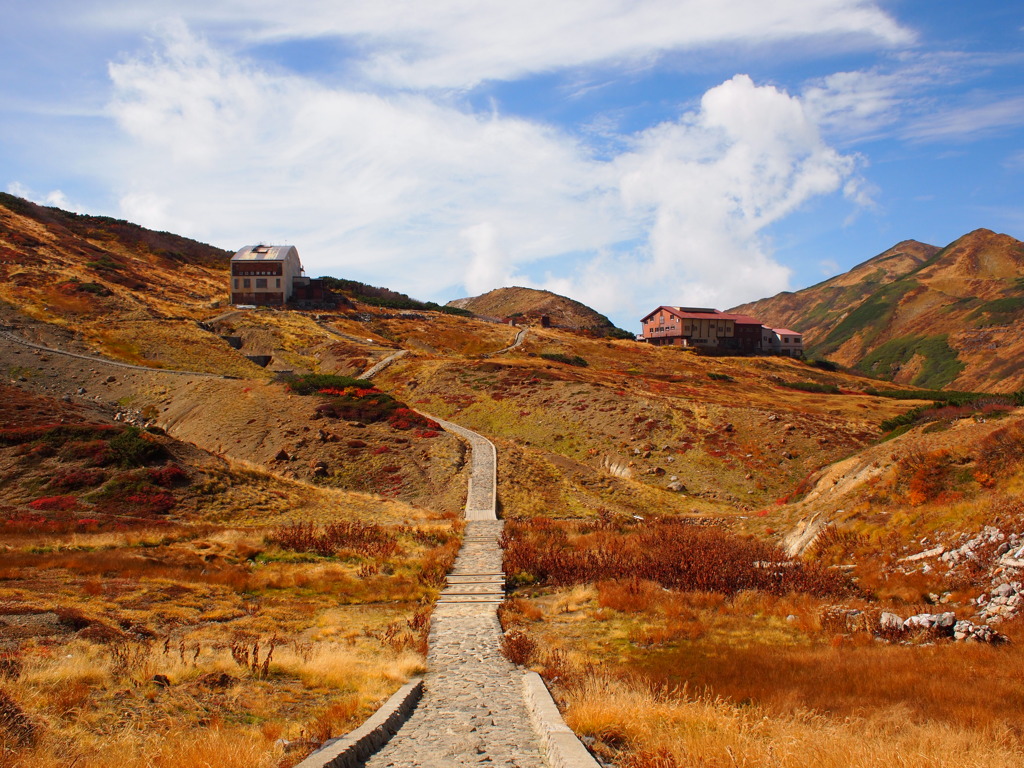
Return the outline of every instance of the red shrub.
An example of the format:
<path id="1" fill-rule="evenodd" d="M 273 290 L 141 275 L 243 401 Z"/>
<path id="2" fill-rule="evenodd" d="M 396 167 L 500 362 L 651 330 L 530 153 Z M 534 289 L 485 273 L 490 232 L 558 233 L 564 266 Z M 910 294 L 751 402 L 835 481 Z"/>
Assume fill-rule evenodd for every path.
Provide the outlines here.
<path id="1" fill-rule="evenodd" d="M 107 480 L 107 473 L 99 469 L 65 469 L 57 471 L 48 484 L 50 488 L 71 490 L 99 486 Z"/>
<path id="2" fill-rule="evenodd" d="M 57 511 L 69 511 L 78 508 L 78 500 L 73 496 L 64 495 L 60 496 L 42 497 L 29 503 L 29 507 L 36 510 Z"/>
<path id="3" fill-rule="evenodd" d="M 152 482 L 161 487 L 168 488 L 187 483 L 189 482 L 189 477 L 181 468 L 174 464 L 170 464 L 162 468 L 149 470 L 149 476 Z"/>
<path id="4" fill-rule="evenodd" d="M 134 514 L 142 516 L 153 515 L 163 515 L 170 511 L 176 503 L 176 499 L 172 494 L 165 492 L 140 491 L 123 497 L 120 501 L 122 505 L 126 507 Z"/>
<path id="5" fill-rule="evenodd" d="M 64 460 L 82 460 L 91 466 L 105 466 L 112 462 L 113 455 L 107 440 L 98 439 L 96 440 L 74 441 L 67 444 L 59 451 L 59 457 Z"/>

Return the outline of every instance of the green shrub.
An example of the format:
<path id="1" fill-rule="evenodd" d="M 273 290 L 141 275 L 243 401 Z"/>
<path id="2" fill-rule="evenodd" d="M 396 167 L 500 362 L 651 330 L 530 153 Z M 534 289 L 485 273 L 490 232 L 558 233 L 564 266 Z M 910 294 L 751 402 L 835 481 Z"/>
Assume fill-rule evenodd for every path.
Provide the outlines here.
<path id="1" fill-rule="evenodd" d="M 836 385 L 812 382 L 781 382 L 782 386 L 793 389 L 808 392 L 828 394 L 840 394 L 840 390 Z"/>
<path id="2" fill-rule="evenodd" d="M 87 262 L 87 266 L 96 270 L 109 270 L 116 271 L 120 269 L 120 265 L 109 256 L 105 254 L 98 256 L 94 261 Z"/>
<path id="3" fill-rule="evenodd" d="M 356 387 L 362 389 L 374 389 L 374 385 L 368 380 L 345 376 L 326 374 L 307 374 L 290 378 L 286 382 L 287 387 L 292 391 L 301 395 L 310 395 L 326 389 L 333 390 L 341 390 L 351 387 Z"/>
<path id="4" fill-rule="evenodd" d="M 585 359 L 577 355 L 571 356 L 561 353 L 541 353 L 540 357 L 544 359 L 569 365 L 579 367 L 587 367 L 588 363 Z"/>
<path id="5" fill-rule="evenodd" d="M 79 283 L 75 289 L 79 292 L 84 292 L 101 296 L 107 296 L 111 295 L 111 291 L 101 284 L 93 282 Z"/>
<path id="6" fill-rule="evenodd" d="M 809 366 L 830 372 L 837 372 L 840 368 L 839 364 L 824 358 L 812 358 L 805 361 Z"/>
<path id="7" fill-rule="evenodd" d="M 162 446 L 146 438 L 138 427 L 128 426 L 125 430 L 108 441 L 113 461 L 123 468 L 139 467 L 166 458 L 166 451 Z"/>
<path id="8" fill-rule="evenodd" d="M 712 372 L 707 373 L 708 378 L 717 381 L 728 382 L 732 382 L 735 380 L 730 375 Z"/>
<path id="9" fill-rule="evenodd" d="M 613 327 L 605 331 L 605 336 L 612 339 L 631 340 L 636 340 L 636 333 L 631 332 L 617 327 Z"/>

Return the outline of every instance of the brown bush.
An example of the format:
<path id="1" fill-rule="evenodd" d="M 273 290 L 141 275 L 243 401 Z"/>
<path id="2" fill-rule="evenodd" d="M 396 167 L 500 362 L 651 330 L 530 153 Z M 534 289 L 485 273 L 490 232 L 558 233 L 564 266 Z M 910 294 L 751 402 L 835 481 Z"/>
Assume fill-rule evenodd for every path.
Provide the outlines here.
<path id="1" fill-rule="evenodd" d="M 980 442 L 977 449 L 977 466 L 979 471 L 987 475 L 1000 476 L 1008 474 L 1015 470 L 1024 460 L 1024 425 L 1017 423 L 1010 426 L 999 429 L 991 433 Z"/>
<path id="2" fill-rule="evenodd" d="M 375 524 L 356 521 L 343 521 L 327 525 L 322 528 L 311 523 L 297 523 L 278 528 L 269 539 L 285 549 L 302 552 L 311 552 L 325 557 L 332 556 L 343 550 L 350 550 L 367 557 L 385 558 L 398 552 L 398 544 L 394 535 L 382 526 Z"/>
<path id="3" fill-rule="evenodd" d="M 16 745 L 20 747 L 30 746 L 37 740 L 37 728 L 14 699 L 0 688 L 0 733 Z"/>
<path id="4" fill-rule="evenodd" d="M 525 632 L 518 629 L 512 629 L 503 635 L 501 643 L 502 652 L 513 664 L 526 665 L 530 661 L 537 648 L 536 641 Z"/>
<path id="5" fill-rule="evenodd" d="M 776 546 L 730 533 L 718 527 L 694 525 L 675 518 L 654 518 L 643 521 L 553 521 L 541 519 L 508 522 L 502 537 L 505 571 L 514 583 L 539 583 L 552 586 L 566 586 L 612 579 L 649 581 L 670 589 L 732 594 L 753 589 L 779 594 L 795 591 L 823 596 L 851 594 L 855 589 L 846 577 L 815 565 L 793 561 Z"/>

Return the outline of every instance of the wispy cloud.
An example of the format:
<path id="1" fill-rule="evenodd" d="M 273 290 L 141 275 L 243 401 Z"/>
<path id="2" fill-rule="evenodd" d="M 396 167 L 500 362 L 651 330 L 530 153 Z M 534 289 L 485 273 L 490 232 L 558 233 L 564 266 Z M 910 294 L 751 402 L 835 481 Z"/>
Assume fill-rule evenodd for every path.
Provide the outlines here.
<path id="1" fill-rule="evenodd" d="M 1024 57 L 1014 54 L 968 53 L 953 51 L 904 51 L 885 64 L 868 69 L 834 73 L 808 82 L 801 95 L 814 119 L 829 135 L 845 142 L 863 142 L 883 138 L 894 138 L 927 141 L 981 138 L 993 130 L 1024 125 L 1024 97 L 1017 93 L 984 92 L 968 88 L 971 83 L 997 70 L 1017 71 L 1024 62 Z"/>
<path id="2" fill-rule="evenodd" d="M 938 111 L 906 128 L 905 137 L 919 141 L 947 141 L 951 140 L 972 141 L 987 137 L 998 131 L 1024 126 L 1024 95 L 1011 95 L 987 94 L 974 96 L 971 104 L 960 104 L 954 108 Z"/>
<path id="3" fill-rule="evenodd" d="M 762 45 L 800 39 L 830 39 L 861 47 L 900 46 L 912 42 L 913 33 L 899 24 L 873 0 L 731 0 L 727 3 L 692 0 L 520 0 L 514 3 L 473 0 L 394 1 L 362 0 L 298 0 L 284 4 L 276 0 L 153 0 L 147 3 L 91 0 L 77 10 L 92 26 L 137 28 L 171 14 L 224 35 L 231 29 L 236 40 L 253 43 L 319 38 L 343 40 L 349 49 L 352 68 L 373 82 L 411 89 L 468 88 L 487 80 L 512 80 L 531 74 L 610 62 L 651 61 L 669 51 L 700 49 L 722 43 Z"/>

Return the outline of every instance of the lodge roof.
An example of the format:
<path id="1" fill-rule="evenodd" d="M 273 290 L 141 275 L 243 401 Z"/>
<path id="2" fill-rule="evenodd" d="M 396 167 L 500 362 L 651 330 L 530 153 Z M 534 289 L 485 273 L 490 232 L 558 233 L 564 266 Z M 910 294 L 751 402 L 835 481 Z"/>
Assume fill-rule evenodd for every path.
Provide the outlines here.
<path id="1" fill-rule="evenodd" d="M 710 308 L 679 307 L 663 305 L 655 309 L 641 320 L 645 322 L 660 311 L 667 311 L 680 319 L 703 320 L 731 320 L 738 324 L 747 325 L 761 325 L 760 321 L 750 316 L 738 314 L 726 313 Z"/>
<path id="2" fill-rule="evenodd" d="M 289 245 L 273 246 L 261 245 L 250 245 L 242 248 L 232 257 L 232 261 L 283 261 L 287 259 L 292 252 L 298 260 L 298 253 L 296 247 Z"/>

